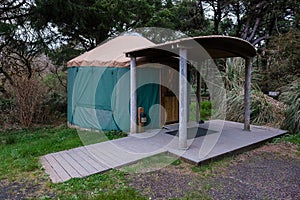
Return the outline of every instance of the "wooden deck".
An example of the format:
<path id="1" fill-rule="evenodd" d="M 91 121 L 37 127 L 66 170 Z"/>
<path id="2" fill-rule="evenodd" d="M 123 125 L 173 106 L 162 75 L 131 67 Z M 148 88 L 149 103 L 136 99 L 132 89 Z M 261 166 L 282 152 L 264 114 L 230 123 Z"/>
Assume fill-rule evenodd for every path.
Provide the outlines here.
<path id="1" fill-rule="evenodd" d="M 178 137 L 164 133 L 169 130 L 176 130 L 177 125 L 168 126 L 167 129 L 155 130 L 141 134 L 131 135 L 125 138 L 90 145 L 50 154 L 41 157 L 41 162 L 45 171 L 49 175 L 52 182 L 63 182 L 73 178 L 78 178 L 88 176 L 97 173 L 104 172 L 113 168 L 118 168 L 135 162 L 141 159 L 164 152 L 169 152 L 184 159 L 197 164 L 206 160 L 249 146 L 253 145 L 286 133 L 286 131 L 265 127 L 251 126 L 251 132 L 242 130 L 243 124 L 232 122 L 215 120 L 199 125 L 201 127 L 216 131 L 216 133 L 196 138 L 188 141 L 190 146 L 187 150 L 181 150 L 177 148 L 178 142 Z"/>

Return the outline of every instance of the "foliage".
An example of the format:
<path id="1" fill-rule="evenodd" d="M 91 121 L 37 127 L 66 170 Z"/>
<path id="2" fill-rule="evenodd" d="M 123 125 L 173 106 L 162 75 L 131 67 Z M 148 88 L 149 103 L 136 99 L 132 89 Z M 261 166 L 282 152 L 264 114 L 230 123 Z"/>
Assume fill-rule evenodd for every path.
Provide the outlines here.
<path id="1" fill-rule="evenodd" d="M 292 27 L 297 25 L 292 25 L 289 17 L 295 17 L 297 14 L 297 9 L 299 9 L 299 3 L 292 1 L 279 0 L 275 1 L 259 0 L 252 1 L 243 1 L 243 5 L 245 6 L 245 12 L 246 16 L 242 19 L 242 23 L 246 25 L 241 36 L 244 39 L 250 41 L 253 45 L 260 44 L 261 41 L 268 39 L 271 35 L 275 35 L 281 32 L 285 33 Z"/>
<path id="2" fill-rule="evenodd" d="M 236 85 L 242 86 L 244 82 L 245 66 L 243 59 L 236 58 L 232 59 L 228 58 L 225 64 L 225 68 L 222 73 L 222 77 L 224 81 L 224 85 L 227 90 L 229 90 L 233 89 Z M 253 76 L 253 71 L 252 74 Z"/>
<path id="3" fill-rule="evenodd" d="M 300 151 L 300 131 L 299 133 L 291 134 L 286 134 L 283 136 L 279 138 L 277 138 L 273 141 L 276 142 L 282 142 L 280 141 L 288 142 L 298 145 L 299 149 L 299 153 Z"/>
<path id="4" fill-rule="evenodd" d="M 224 69 L 221 69 L 221 75 L 224 82 L 224 87 L 225 85 L 226 90 L 230 90 L 237 86 L 242 87 L 244 86 L 245 74 L 245 60 L 242 58 L 227 58 L 225 63 L 224 65 Z M 259 83 L 261 82 L 263 77 L 262 76 L 257 68 L 258 68 L 255 64 L 256 61 L 254 59 L 251 74 L 251 78 L 252 88 L 255 89 L 259 90 L 258 82 Z"/>
<path id="5" fill-rule="evenodd" d="M 212 105 L 210 101 L 206 100 L 205 100 L 201 102 L 200 111 L 200 115 L 202 118 L 208 120 L 211 115 L 212 109 Z"/>
<path id="6" fill-rule="evenodd" d="M 37 29 L 41 29 L 55 27 L 58 29 L 58 33 L 52 33 L 56 36 L 64 36 L 59 38 L 70 43 L 75 43 L 74 46 L 79 45 L 86 50 L 94 47 L 102 42 L 109 37 L 121 32 L 126 31 L 134 27 L 144 26 L 153 13 L 162 5 L 161 1 L 132 0 L 128 1 L 114 0 L 116 1 L 102 0 L 87 1 L 75 0 L 64 1 L 58 0 L 49 1 L 45 0 L 38 0 L 34 9 L 33 19 L 37 19 L 35 25 Z"/>
<path id="7" fill-rule="evenodd" d="M 107 138 L 110 140 L 116 139 L 124 137 L 128 136 L 127 135 L 127 133 L 118 131 L 106 131 L 108 132 L 104 132 Z"/>
<path id="8" fill-rule="evenodd" d="M 211 117 L 212 111 L 212 106 L 210 101 L 206 100 L 202 101 L 201 100 L 200 111 L 200 119 L 203 120 L 207 120 Z M 196 102 L 191 102 L 190 107 L 190 119 L 191 121 L 195 121 L 196 119 L 196 114 L 195 116 L 196 110 Z"/>
<path id="9" fill-rule="evenodd" d="M 279 128 L 282 124 L 284 119 L 284 112 L 285 106 L 281 103 L 264 94 L 259 90 L 252 90 L 251 92 L 250 119 L 252 124 L 261 125 L 267 125 Z M 227 92 L 227 112 L 226 119 L 231 121 L 244 122 L 244 92 L 243 88 L 235 88 L 232 90 Z"/>
<path id="10" fill-rule="evenodd" d="M 29 79 L 25 76 L 16 76 L 12 77 L 14 82 L 13 86 L 6 84 L 5 88 L 6 92 L 5 95 L 0 95 L 0 114 L 3 120 L 1 120 L 0 124 L 4 129 L 10 126 L 16 126 L 20 121 L 22 125 L 26 127 L 30 126 L 33 124 L 49 124 L 54 123 L 59 120 L 66 116 L 67 104 L 67 95 L 64 87 L 60 83 L 55 75 L 51 73 L 42 74 L 38 75 L 36 74 Z"/>
<path id="11" fill-rule="evenodd" d="M 251 94 L 250 117 L 251 123 L 259 125 L 268 125 L 276 127 L 280 127 L 283 122 L 285 105 L 276 100 L 271 98 L 264 94 L 256 84 L 260 79 L 260 77 L 256 70 L 253 70 L 252 75 L 253 79 L 251 87 Z M 243 122 L 244 120 L 244 63 L 239 61 L 235 62 L 227 62 L 226 68 L 222 74 L 223 78 L 225 81 L 225 86 L 227 90 L 227 98 L 226 119 L 232 121 Z"/>
<path id="12" fill-rule="evenodd" d="M 22 0 L 17 2 L 9 0 L 2 0 L 0 5 L 0 47 L 1 51 L 0 58 L 0 80 L 3 81 L 8 80 L 11 85 L 14 85 L 12 78 L 13 75 L 31 77 L 33 73 L 40 70 L 41 65 L 36 64 L 42 56 L 49 38 L 45 37 L 41 32 L 33 30 L 29 17 L 31 13 L 31 9 L 33 5 L 33 1 Z"/>
<path id="13" fill-rule="evenodd" d="M 300 132 L 300 79 L 299 79 L 289 85 L 282 88 L 283 92 L 280 96 L 280 99 L 288 105 L 288 106 L 285 113 L 285 118 L 283 128 L 288 130 L 292 133 Z"/>
<path id="14" fill-rule="evenodd" d="M 15 113 L 16 115 L 17 111 L 16 113 L 16 107 L 14 99 L 10 97 L 1 97 L 0 100 L 0 119 L 1 117 L 0 126 L 0 131 L 2 127 L 1 127 L 2 125 L 4 129 L 6 123 L 12 124 L 10 123 L 15 123 L 16 119 Z"/>
<path id="15" fill-rule="evenodd" d="M 43 77 L 41 81 L 43 86 L 47 86 L 48 90 L 47 94 L 45 97 L 43 105 L 43 109 L 51 116 L 55 116 L 59 117 L 61 115 L 65 115 L 67 108 L 67 96 L 66 89 L 67 75 L 63 72 L 58 73 L 60 74 L 50 73 L 46 73 Z"/>
<path id="16" fill-rule="evenodd" d="M 22 22 L 22 20 L 28 16 L 30 10 L 31 4 L 31 2 L 26 0 L 15 1 L 13 0 L 0 0 L 0 50 L 8 44 L 14 39 L 14 35 L 16 34 L 16 30 L 18 27 Z"/>
<path id="17" fill-rule="evenodd" d="M 102 0 L 85 1 L 77 0 L 62 1 L 60 0 L 49 1 L 43 0 L 38 0 L 33 8 L 32 20 L 37 29 L 46 29 L 54 35 L 52 38 L 59 38 L 57 42 L 62 43 L 66 42 L 74 46 L 78 45 L 86 50 L 94 47 L 109 37 L 125 31 L 140 27 L 156 27 L 169 28 L 175 30 L 179 30 L 189 35 L 196 35 L 219 34 L 238 36 L 251 42 L 257 44 L 280 31 L 287 32 L 291 27 L 295 28 L 298 26 L 299 18 L 298 14 L 299 4 L 297 1 L 286 1 L 282 0 L 272 1 L 256 1 L 216 0 L 173 1 L 169 0 L 165 1 L 134 0 L 124 1 L 118 0 L 114 1 Z M 58 31 L 52 31 L 54 26 Z"/>
<path id="18" fill-rule="evenodd" d="M 267 59 L 267 64 L 262 71 L 265 74 L 264 79 L 261 85 L 265 87 L 270 91 L 277 91 L 283 86 L 291 83 L 296 79 L 300 77 L 300 67 L 299 69 L 300 61 L 300 30 L 295 31 L 291 30 L 288 33 L 273 37 L 270 41 L 264 52 L 265 54 L 261 59 Z"/>

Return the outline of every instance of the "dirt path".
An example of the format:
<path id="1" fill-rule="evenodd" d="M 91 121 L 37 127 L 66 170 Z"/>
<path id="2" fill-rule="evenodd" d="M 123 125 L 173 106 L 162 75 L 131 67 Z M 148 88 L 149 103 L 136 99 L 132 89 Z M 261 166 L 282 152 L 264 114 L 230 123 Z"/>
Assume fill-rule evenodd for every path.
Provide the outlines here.
<path id="1" fill-rule="evenodd" d="M 171 166 L 152 173 L 140 174 L 135 176 L 131 175 L 131 186 L 132 186 L 151 199 L 159 199 L 180 198 L 188 196 L 191 199 L 284 199 L 300 199 L 300 158 L 297 152 L 297 146 L 285 143 L 278 144 L 269 144 L 244 154 L 240 154 L 234 159 L 226 159 L 210 166 L 203 168 L 195 168 L 190 165 L 183 163 L 178 166 Z"/>

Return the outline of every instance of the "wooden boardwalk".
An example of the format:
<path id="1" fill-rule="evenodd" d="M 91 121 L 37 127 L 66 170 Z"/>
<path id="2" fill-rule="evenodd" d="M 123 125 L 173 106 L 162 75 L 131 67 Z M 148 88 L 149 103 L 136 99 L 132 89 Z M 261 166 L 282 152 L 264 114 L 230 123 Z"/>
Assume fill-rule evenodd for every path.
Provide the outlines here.
<path id="1" fill-rule="evenodd" d="M 106 171 L 113 168 L 118 168 L 135 162 L 141 159 L 161 153 L 166 152 L 165 145 L 170 142 L 173 138 L 172 136 L 165 134 L 157 134 L 152 137 L 139 137 L 131 136 L 119 139 L 76 148 L 64 151 L 48 154 L 44 156 L 40 159 L 46 173 L 50 175 L 50 178 L 54 183 L 59 182 L 63 182 L 72 178 L 76 178 L 83 177 L 97 173 Z"/>
<path id="2" fill-rule="evenodd" d="M 251 126 L 251 132 L 242 130 L 243 124 L 232 122 L 215 120 L 199 125 L 201 127 L 216 131 L 216 133 L 196 138 L 188 141 L 190 146 L 187 150 L 180 150 L 177 148 L 178 142 L 178 137 L 166 134 L 167 129 L 159 130 L 141 134 L 131 135 L 125 138 L 89 145 L 46 155 L 41 157 L 41 162 L 45 171 L 49 175 L 52 182 L 63 182 L 73 178 L 78 178 L 88 176 L 97 173 L 104 172 L 113 168 L 118 168 L 135 162 L 141 159 L 164 152 L 169 152 L 179 157 L 197 164 L 206 160 L 262 142 L 269 139 L 286 133 L 286 131 L 265 127 Z M 177 127 L 173 125 L 167 128 L 172 131 Z"/>

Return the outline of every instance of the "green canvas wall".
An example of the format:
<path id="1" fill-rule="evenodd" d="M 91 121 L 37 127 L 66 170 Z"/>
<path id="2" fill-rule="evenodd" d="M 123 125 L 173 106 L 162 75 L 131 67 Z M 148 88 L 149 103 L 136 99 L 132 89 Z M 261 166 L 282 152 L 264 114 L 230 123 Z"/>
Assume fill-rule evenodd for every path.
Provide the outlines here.
<path id="1" fill-rule="evenodd" d="M 130 75 L 129 68 L 103 67 L 72 67 L 68 69 L 68 123 L 84 128 L 100 130 L 116 130 L 129 131 L 130 123 Z M 159 110 L 157 106 L 159 103 L 160 95 L 159 97 L 160 91 L 159 81 L 160 77 L 160 69 L 148 67 L 146 68 L 137 68 L 137 83 L 138 87 L 137 94 L 138 106 L 144 107 L 148 120 L 145 128 L 159 128 Z"/>

